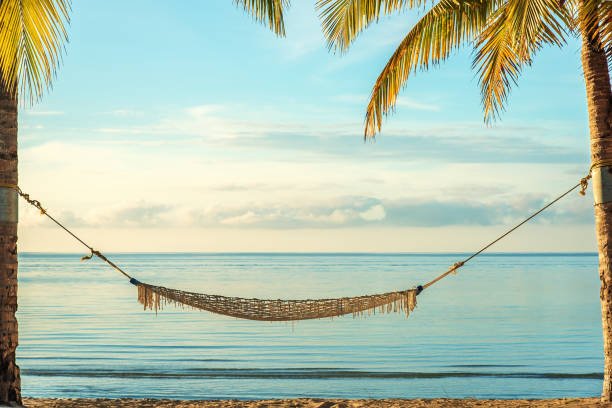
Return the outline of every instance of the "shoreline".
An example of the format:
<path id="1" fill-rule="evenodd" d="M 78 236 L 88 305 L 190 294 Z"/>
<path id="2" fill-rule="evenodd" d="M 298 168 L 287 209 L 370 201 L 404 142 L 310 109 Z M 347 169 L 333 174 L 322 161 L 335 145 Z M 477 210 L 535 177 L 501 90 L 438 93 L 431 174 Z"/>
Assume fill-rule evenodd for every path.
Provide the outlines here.
<path id="1" fill-rule="evenodd" d="M 246 408 L 263 408 L 267 407 L 286 408 L 378 408 L 386 407 L 403 408 L 444 408 L 457 407 L 472 408 L 481 407 L 503 408 L 534 407 L 538 408 L 551 407 L 583 407 L 590 408 L 609 407 L 609 404 L 600 402 L 599 397 L 591 398 L 569 398 L 530 400 L 524 399 L 517 400 L 489 399 L 454 399 L 448 398 L 426 399 L 362 399 L 358 400 L 311 398 L 259 400 L 179 400 L 157 399 L 133 399 L 127 398 L 115 399 L 63 398 L 59 399 L 49 398 L 24 398 L 24 406 L 34 408 L 75 408 L 79 407 L 124 408 L 231 408 L 235 407 Z"/>

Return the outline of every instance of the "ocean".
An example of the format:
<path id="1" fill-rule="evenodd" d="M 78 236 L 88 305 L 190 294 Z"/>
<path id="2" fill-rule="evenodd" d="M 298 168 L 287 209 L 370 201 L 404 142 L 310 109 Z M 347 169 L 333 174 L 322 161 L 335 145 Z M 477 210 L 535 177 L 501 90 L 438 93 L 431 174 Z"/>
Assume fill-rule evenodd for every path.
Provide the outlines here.
<path id="1" fill-rule="evenodd" d="M 368 398 L 464 397 L 487 398 L 542 398 L 598 396 L 604 371 L 596 254 L 489 254 L 481 256 L 419 295 L 417 309 L 407 318 L 400 313 L 282 323 L 254 322 L 169 306 L 158 313 L 143 310 L 136 300 L 137 290 L 121 275 L 96 259 L 81 263 L 79 254 L 22 253 L 19 258 L 19 318 L 20 340 L 17 359 L 22 371 L 22 393 L 29 397 L 111 397 L 202 399 L 257 399 L 307 397 Z M 313 298 L 361 295 L 411 288 L 434 278 L 463 256 L 459 254 L 226 254 L 108 254 L 111 259 L 141 281 L 203 293 L 266 298 Z"/>

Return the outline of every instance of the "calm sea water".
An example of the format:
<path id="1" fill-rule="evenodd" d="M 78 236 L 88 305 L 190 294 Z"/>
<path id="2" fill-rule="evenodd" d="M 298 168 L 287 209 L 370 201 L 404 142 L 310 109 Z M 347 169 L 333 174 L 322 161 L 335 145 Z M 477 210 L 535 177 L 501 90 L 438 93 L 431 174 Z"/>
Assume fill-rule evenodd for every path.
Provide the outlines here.
<path id="1" fill-rule="evenodd" d="M 201 399 L 233 398 L 248 399 L 299 397 L 401 398 L 422 397 L 534 398 L 593 396 L 599 394 L 603 368 L 597 257 L 591 254 L 535 255 L 484 255 L 420 295 L 419 305 L 409 319 L 399 314 L 339 318 L 290 323 L 251 322 L 195 311 L 170 308 L 158 313 L 144 312 L 136 300 L 136 289 L 119 274 L 98 261 L 79 262 L 79 255 L 26 254 L 20 255 L 20 345 L 17 358 L 22 370 L 23 394 L 34 397 L 139 397 Z M 117 254 L 113 259 L 141 281 L 206 293 L 253 297 L 288 298 L 348 296 L 408 288 L 431 279 L 459 259 L 458 255 L 349 254 Z"/>

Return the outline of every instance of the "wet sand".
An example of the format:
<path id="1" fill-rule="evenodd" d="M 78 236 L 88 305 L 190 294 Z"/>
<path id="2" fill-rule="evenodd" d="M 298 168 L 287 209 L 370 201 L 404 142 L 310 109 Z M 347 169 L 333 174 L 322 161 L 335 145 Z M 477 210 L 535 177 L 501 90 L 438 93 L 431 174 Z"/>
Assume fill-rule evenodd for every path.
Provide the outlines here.
<path id="1" fill-rule="evenodd" d="M 258 408 L 270 407 L 275 408 L 378 408 L 386 407 L 401 408 L 446 408 L 450 407 L 481 408 L 487 407 L 498 408 L 539 407 L 586 407 L 590 408 L 609 407 L 611 405 L 600 403 L 599 398 L 528 400 L 486 400 L 464 399 L 416 399 L 406 400 L 394 399 L 372 400 L 355 400 L 302 399 L 280 400 L 240 401 L 225 400 L 221 401 L 188 401 L 144 399 L 33 399 L 25 398 L 24 403 L 25 407 L 37 408 L 41 407 L 64 408 L 85 408 L 89 407 L 114 408 L 206 408 L 227 408 L 231 407 Z"/>

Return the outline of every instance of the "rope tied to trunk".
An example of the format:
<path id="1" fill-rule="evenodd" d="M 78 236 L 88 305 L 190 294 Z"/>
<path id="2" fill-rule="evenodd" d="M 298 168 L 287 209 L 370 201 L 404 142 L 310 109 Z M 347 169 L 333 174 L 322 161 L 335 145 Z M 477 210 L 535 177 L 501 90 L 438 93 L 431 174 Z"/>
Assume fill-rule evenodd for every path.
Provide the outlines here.
<path id="1" fill-rule="evenodd" d="M 26 201 L 33 206 L 39 210 L 41 215 L 45 215 L 47 214 L 46 210 L 38 200 L 32 199 L 31 199 L 29 194 L 24 193 L 20 188 L 19 186 L 15 185 L 2 185 L 1 187 L 11 188 L 17 191 L 18 194 Z"/>
<path id="2" fill-rule="evenodd" d="M 601 160 L 596 160 L 592 162 L 591 166 L 590 166 L 588 174 L 580 180 L 580 186 L 579 195 L 585 196 L 589 181 L 592 177 L 592 173 L 594 169 L 603 167 L 612 166 L 612 159 L 599 159 Z"/>
<path id="3" fill-rule="evenodd" d="M 416 308 L 416 297 L 423 291 L 451 274 L 456 274 L 457 270 L 526 223 L 534 218 L 579 187 L 579 193 L 584 196 L 594 168 L 605 166 L 612 166 L 612 160 L 602 160 L 592 164 L 587 175 L 575 185 L 466 258 L 455 263 L 444 272 L 427 283 L 406 290 L 370 295 L 324 299 L 277 300 L 221 296 L 191 292 L 144 283 L 132 277 L 103 254 L 88 244 L 47 212 L 39 201 L 32 198 L 15 185 L 0 185 L 1 187 L 14 189 L 22 198 L 87 248 L 90 253 L 82 257 L 82 261 L 90 260 L 95 256 L 129 279 L 130 283 L 138 287 L 138 300 L 144 308 L 157 311 L 166 304 L 180 305 L 238 318 L 268 321 L 286 321 L 325 318 L 351 314 L 355 316 L 379 312 L 383 313 L 402 312 L 407 316 Z"/>

